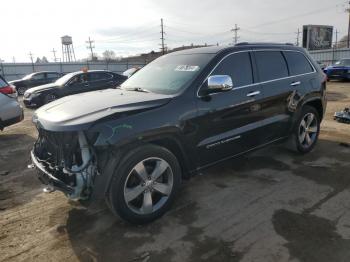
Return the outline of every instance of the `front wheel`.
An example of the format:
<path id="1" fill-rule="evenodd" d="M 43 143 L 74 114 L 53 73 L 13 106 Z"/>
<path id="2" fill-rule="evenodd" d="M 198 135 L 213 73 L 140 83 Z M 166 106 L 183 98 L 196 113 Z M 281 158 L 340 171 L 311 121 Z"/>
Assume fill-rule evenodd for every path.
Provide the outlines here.
<path id="1" fill-rule="evenodd" d="M 301 153 L 308 153 L 313 149 L 317 142 L 320 130 L 320 119 L 319 115 L 317 111 L 314 107 L 308 106 L 304 106 L 292 134 L 291 141 L 297 151 Z"/>
<path id="2" fill-rule="evenodd" d="M 172 153 L 165 148 L 153 145 L 145 145 L 132 150 L 123 158 L 113 176 L 108 197 L 109 206 L 112 211 L 128 222 L 135 224 L 143 224 L 148 223 L 162 216 L 170 207 L 180 186 L 181 180 L 181 169 L 177 159 Z"/>
<path id="3" fill-rule="evenodd" d="M 44 104 L 47 104 L 54 101 L 58 98 L 55 94 L 47 94 L 44 99 Z"/>

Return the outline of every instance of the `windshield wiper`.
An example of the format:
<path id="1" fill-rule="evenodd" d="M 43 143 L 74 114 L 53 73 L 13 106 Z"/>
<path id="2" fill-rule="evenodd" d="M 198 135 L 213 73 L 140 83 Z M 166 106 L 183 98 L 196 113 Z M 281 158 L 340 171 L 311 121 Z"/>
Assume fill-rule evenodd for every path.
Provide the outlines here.
<path id="1" fill-rule="evenodd" d="M 152 92 L 148 90 L 143 88 L 137 87 L 133 88 L 126 88 L 123 90 L 132 91 L 143 92 L 147 93 L 151 93 Z"/>

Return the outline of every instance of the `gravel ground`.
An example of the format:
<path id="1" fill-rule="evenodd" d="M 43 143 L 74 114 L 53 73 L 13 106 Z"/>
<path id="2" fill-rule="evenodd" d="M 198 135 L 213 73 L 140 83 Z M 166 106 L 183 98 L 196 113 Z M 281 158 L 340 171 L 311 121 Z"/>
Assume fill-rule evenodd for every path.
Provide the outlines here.
<path id="1" fill-rule="evenodd" d="M 280 145 L 267 148 L 213 167 L 184 183 L 181 191 L 171 211 L 161 219 L 149 225 L 138 227 L 127 224 L 114 217 L 102 203 L 88 210 L 68 201 L 61 193 L 42 194 L 42 185 L 37 180 L 33 171 L 26 168 L 29 163 L 29 151 L 37 134 L 31 122 L 32 111 L 26 109 L 24 121 L 5 130 L 0 135 L 0 261 L 171 261 L 350 261 L 350 125 L 335 122 L 332 117 L 334 112 L 350 105 L 350 83 L 331 82 L 328 86 L 329 102 L 318 145 L 312 153 L 302 156 L 290 152 Z"/>

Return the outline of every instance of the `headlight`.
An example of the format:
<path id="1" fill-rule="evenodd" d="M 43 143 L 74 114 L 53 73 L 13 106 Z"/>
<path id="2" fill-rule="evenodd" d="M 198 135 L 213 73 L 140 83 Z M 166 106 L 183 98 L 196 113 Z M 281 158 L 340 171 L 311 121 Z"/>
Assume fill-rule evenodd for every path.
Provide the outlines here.
<path id="1" fill-rule="evenodd" d="M 25 92 L 24 94 L 24 98 L 26 98 L 33 97 L 31 98 L 36 97 L 40 95 L 40 93 L 33 93 Z"/>

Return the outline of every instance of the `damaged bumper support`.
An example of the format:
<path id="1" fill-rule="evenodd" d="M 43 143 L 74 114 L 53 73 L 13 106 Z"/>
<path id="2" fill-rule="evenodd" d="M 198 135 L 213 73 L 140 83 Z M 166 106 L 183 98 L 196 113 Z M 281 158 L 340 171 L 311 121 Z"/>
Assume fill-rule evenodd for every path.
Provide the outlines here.
<path id="1" fill-rule="evenodd" d="M 64 192 L 71 200 L 84 200 L 89 198 L 92 186 L 93 178 L 98 171 L 93 162 L 93 155 L 86 138 L 84 132 L 81 131 L 77 133 L 77 148 L 69 148 L 72 155 L 67 158 L 67 155 L 63 158 L 57 157 L 57 152 L 50 152 L 47 145 L 50 139 L 46 139 L 39 136 L 37 143 L 41 144 L 35 147 L 31 152 L 32 165 L 28 168 L 36 168 L 38 171 L 38 178 L 43 184 L 48 185 L 48 188 L 43 190 L 46 192 L 50 192 L 54 190 L 58 190 Z M 67 141 L 60 141 L 57 138 L 58 144 L 53 146 L 60 149 L 56 151 L 62 152 L 62 146 L 67 146 Z M 43 150 L 48 158 L 46 159 L 39 158 L 36 151 L 40 151 L 41 155 L 43 155 Z M 53 156 L 54 154 L 56 160 L 60 165 L 54 165 L 49 157 Z M 79 166 L 76 162 L 72 157 L 79 158 Z M 70 163 L 75 163 L 69 166 L 66 162 L 68 158 Z M 63 154 L 67 153 L 63 149 Z"/>

